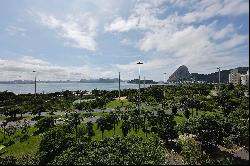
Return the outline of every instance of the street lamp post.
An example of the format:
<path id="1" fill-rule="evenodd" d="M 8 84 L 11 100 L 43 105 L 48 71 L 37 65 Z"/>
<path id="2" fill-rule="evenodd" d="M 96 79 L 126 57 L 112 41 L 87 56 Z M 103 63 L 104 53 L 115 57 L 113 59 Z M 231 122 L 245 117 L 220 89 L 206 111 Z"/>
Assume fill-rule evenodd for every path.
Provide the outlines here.
<path id="1" fill-rule="evenodd" d="M 120 71 L 119 73 L 119 102 L 120 100 Z"/>
<path id="2" fill-rule="evenodd" d="M 35 73 L 35 98 L 36 96 L 36 71 L 32 71 Z"/>
<path id="3" fill-rule="evenodd" d="M 144 77 L 144 90 L 145 88 L 145 75 Z"/>
<path id="4" fill-rule="evenodd" d="M 144 63 L 141 62 L 136 63 L 139 65 L 139 82 L 138 95 L 138 101 L 139 99 L 138 104 L 138 109 L 140 112 L 140 65 Z"/>
<path id="5" fill-rule="evenodd" d="M 217 67 L 217 68 L 219 71 L 219 81 L 218 88 L 220 94 L 220 83 L 221 79 L 220 81 L 220 75 L 221 67 Z"/>
<path id="6" fill-rule="evenodd" d="M 19 90 L 19 94 L 21 94 L 21 81 L 20 83 Z M 22 76 L 20 74 L 19 76 L 19 80 L 20 80 Z"/>
<path id="7" fill-rule="evenodd" d="M 164 93 L 164 97 L 162 105 L 163 108 L 165 108 L 165 99 L 166 101 L 165 96 L 165 86 L 166 78 L 165 80 L 166 73 L 163 73 L 164 75 L 163 88 Z"/>
<path id="8" fill-rule="evenodd" d="M 162 73 L 164 74 L 164 80 L 163 85 L 164 83 L 163 87 L 164 85 L 163 89 L 164 87 L 164 99 L 165 97 L 165 87 L 166 77 L 166 73 Z"/>

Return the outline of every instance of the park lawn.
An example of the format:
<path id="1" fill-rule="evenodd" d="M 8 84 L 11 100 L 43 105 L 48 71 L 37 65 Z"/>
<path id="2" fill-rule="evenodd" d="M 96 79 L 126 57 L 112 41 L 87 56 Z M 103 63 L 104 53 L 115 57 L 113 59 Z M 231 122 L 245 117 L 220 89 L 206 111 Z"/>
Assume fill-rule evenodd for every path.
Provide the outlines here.
<path id="1" fill-rule="evenodd" d="M 65 118 L 65 115 L 46 115 L 47 117 L 51 117 L 55 119 L 61 118 Z"/>
<path id="2" fill-rule="evenodd" d="M 0 117 L 0 121 L 4 121 L 6 118 L 6 117 L 1 115 Z"/>
<path id="3" fill-rule="evenodd" d="M 198 111 L 194 109 L 193 112 L 193 117 L 201 117 L 201 116 L 206 114 L 209 115 L 222 113 L 223 112 L 216 110 L 218 111 L 213 112 L 207 111 L 202 111 L 198 110 Z M 181 123 L 186 120 L 186 118 L 183 112 L 178 112 L 175 116 L 174 120 L 176 121 L 177 125 Z M 191 112 L 190 118 L 192 118 L 192 111 L 190 108 L 190 114 Z"/>
<path id="4" fill-rule="evenodd" d="M 15 135 L 13 136 L 11 136 L 11 138 L 14 142 L 14 144 L 5 147 L 1 150 L 0 151 L 2 157 L 9 156 L 20 157 L 23 155 L 27 154 L 31 154 L 31 155 L 36 153 L 39 147 L 41 139 L 42 138 L 38 135 L 33 136 L 33 133 L 38 129 L 35 127 L 31 127 L 30 126 L 28 135 L 30 136 L 26 141 L 20 142 L 20 139 L 23 134 L 22 135 L 21 130 L 16 131 Z M 0 140 L 1 140 L 4 142 L 8 141 L 10 139 L 8 136 L 3 140 L 3 134 L 0 135 Z"/>
<path id="5" fill-rule="evenodd" d="M 106 107 L 109 108 L 113 108 L 120 107 L 124 106 L 123 107 L 131 105 L 131 106 L 134 105 L 130 102 L 128 102 L 127 98 L 126 100 L 122 100 L 122 102 L 118 100 L 114 100 L 109 102 L 110 103 L 107 103 Z M 123 105 L 122 103 L 123 101 Z"/>
<path id="6" fill-rule="evenodd" d="M 184 112 L 180 112 L 176 114 L 174 118 L 175 121 L 177 125 L 181 123 L 186 119 L 183 113 Z"/>
<path id="7" fill-rule="evenodd" d="M 23 116 L 22 119 L 25 120 L 23 119 L 30 120 L 32 119 L 32 116 L 28 115 L 30 116 Z"/>
<path id="8" fill-rule="evenodd" d="M 13 145 L 6 147 L 0 151 L 1 152 L 6 152 L 2 154 L 1 157 L 11 156 L 16 157 L 18 158 L 28 154 L 31 155 L 33 155 L 38 151 L 41 139 L 42 138 L 38 135 L 34 136 L 32 136 L 26 141 L 22 142 L 16 141 Z"/>
<path id="9" fill-rule="evenodd" d="M 135 135 L 144 138 L 142 139 L 147 139 L 152 137 L 153 135 L 153 133 L 148 133 L 146 138 L 146 134 L 141 130 L 143 129 L 138 129 L 140 130 L 136 133 L 132 128 L 128 134 L 128 136 L 130 136 Z M 92 140 L 101 140 L 102 138 L 102 133 L 100 129 L 97 129 L 97 123 L 93 123 L 94 126 L 93 126 L 95 134 L 96 135 L 92 137 Z M 115 136 L 121 136 L 121 137 L 123 136 L 121 128 L 121 123 L 119 122 L 117 126 L 116 124 Z M 103 139 L 111 137 L 112 137 L 114 136 L 113 132 L 114 133 L 113 129 L 108 131 L 106 130 L 105 130 L 103 135 Z M 85 125 L 87 124 L 82 124 Z"/>

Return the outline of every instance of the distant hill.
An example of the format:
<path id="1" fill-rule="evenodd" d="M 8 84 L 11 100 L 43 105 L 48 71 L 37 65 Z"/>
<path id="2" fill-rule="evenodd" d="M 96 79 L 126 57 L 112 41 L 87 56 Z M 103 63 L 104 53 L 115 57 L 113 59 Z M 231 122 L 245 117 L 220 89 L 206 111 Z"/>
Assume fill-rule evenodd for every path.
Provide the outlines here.
<path id="1" fill-rule="evenodd" d="M 218 83 L 219 79 L 218 81 L 219 76 L 219 72 L 217 70 L 217 72 L 209 74 L 205 74 L 191 73 L 191 77 L 196 81 L 204 81 L 210 83 Z M 220 72 L 221 76 L 221 83 L 228 83 L 229 81 L 229 74 L 232 69 L 228 69 L 230 70 L 223 70 Z M 250 68 L 248 67 L 239 67 L 237 68 L 236 68 L 240 74 L 246 74 L 248 69 Z"/>
<path id="2" fill-rule="evenodd" d="M 214 73 L 209 74 L 205 74 L 193 73 L 190 74 L 187 67 L 183 65 L 182 65 L 169 77 L 168 82 L 172 82 L 189 81 L 193 80 L 196 81 L 203 81 L 209 83 L 218 83 L 219 72 L 218 71 Z M 222 70 L 220 74 L 221 74 L 221 83 L 228 83 L 229 79 L 229 74 L 231 69 L 227 70 Z M 249 67 L 239 67 L 237 68 L 240 74 L 246 74 Z"/>
<path id="3" fill-rule="evenodd" d="M 171 75 L 167 81 L 170 82 L 178 82 L 188 80 L 190 79 L 190 74 L 188 68 L 184 65 L 181 66 Z"/>

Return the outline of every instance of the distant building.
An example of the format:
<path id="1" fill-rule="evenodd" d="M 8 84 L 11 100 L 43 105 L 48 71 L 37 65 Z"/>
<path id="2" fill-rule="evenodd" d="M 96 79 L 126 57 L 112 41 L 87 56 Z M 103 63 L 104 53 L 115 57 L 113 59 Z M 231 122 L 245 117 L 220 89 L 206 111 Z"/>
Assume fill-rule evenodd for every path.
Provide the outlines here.
<path id="1" fill-rule="evenodd" d="M 140 80 L 140 84 L 145 84 L 143 83 L 148 84 L 156 84 L 158 83 L 152 80 Z M 139 84 L 139 79 L 133 79 L 135 80 L 131 80 L 126 83 Z"/>
<path id="2" fill-rule="evenodd" d="M 248 86 L 249 88 L 249 71 L 248 69 L 247 74 L 241 75 L 241 84 L 244 85 Z"/>
<path id="3" fill-rule="evenodd" d="M 241 75 L 238 71 L 238 69 L 234 69 L 230 71 L 229 76 L 229 83 L 233 83 L 235 85 L 239 85 L 241 82 Z"/>

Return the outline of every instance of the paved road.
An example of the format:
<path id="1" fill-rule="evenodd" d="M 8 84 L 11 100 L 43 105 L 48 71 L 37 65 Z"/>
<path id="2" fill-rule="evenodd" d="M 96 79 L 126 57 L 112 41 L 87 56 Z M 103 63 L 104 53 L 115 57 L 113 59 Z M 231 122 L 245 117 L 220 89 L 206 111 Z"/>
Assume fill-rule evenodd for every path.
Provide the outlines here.
<path id="1" fill-rule="evenodd" d="M 7 123 L 6 127 L 13 126 L 23 126 L 24 124 L 24 120 L 21 120 L 17 121 L 12 121 Z M 83 122 L 82 120 L 83 123 L 92 122 L 96 122 L 97 119 L 101 117 L 99 116 L 94 116 L 96 117 L 83 118 Z M 57 120 L 56 119 L 55 124 L 59 124 L 64 123 L 63 119 L 62 121 Z M 31 121 L 33 120 L 29 121 L 28 121 L 31 126 L 35 125 L 36 121 Z M 2 122 L 0 122 L 0 125 L 2 125 Z"/>
<path id="2" fill-rule="evenodd" d="M 24 120 L 19 120 L 21 121 L 14 121 L 8 122 L 7 126 L 5 127 L 12 126 L 16 126 L 14 125 L 22 126 L 24 124 Z M 84 118 L 84 123 L 87 122 L 91 121 L 92 122 L 96 122 L 97 119 L 101 117 L 99 116 L 94 116 L 96 117 L 92 117 Z M 100 109 L 93 109 L 94 114 L 95 113 L 102 112 L 108 112 L 115 111 L 115 109 L 113 109 L 109 108 L 104 110 Z M 23 117 L 27 116 L 31 116 L 33 118 L 37 116 L 38 115 L 34 115 L 30 113 L 32 112 L 27 112 L 22 115 Z M 57 111 L 59 112 L 54 112 L 55 115 L 64 115 L 67 113 L 65 112 Z M 83 114 L 88 114 L 89 112 L 77 110 L 74 110 L 77 112 Z M 41 116 L 45 116 L 48 115 L 49 112 L 41 112 Z M 37 122 L 32 120 L 28 122 L 30 123 L 31 127 L 32 126 Z M 155 107 L 143 105 L 142 108 L 155 108 Z M 172 113 L 171 109 L 164 111 L 168 114 L 170 114 Z M 58 124 L 63 123 L 63 119 L 62 121 L 58 121 L 57 119 L 56 124 Z M 155 116 L 156 114 L 157 116 L 157 111 L 153 111 Z M 123 107 L 119 110 L 125 110 L 125 107 Z M 17 114 L 17 117 L 21 117 L 21 114 Z M 0 125 L 2 125 L 2 121 L 0 121 Z"/>

